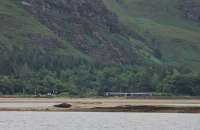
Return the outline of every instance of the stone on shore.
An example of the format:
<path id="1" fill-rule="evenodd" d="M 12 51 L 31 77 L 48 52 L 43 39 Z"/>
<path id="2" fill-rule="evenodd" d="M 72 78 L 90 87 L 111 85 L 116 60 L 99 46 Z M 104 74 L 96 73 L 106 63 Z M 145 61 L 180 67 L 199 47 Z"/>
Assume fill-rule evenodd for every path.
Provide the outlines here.
<path id="1" fill-rule="evenodd" d="M 60 103 L 62 104 L 55 105 L 53 106 L 60 108 L 68 108 L 72 107 L 72 105 L 67 103 Z"/>

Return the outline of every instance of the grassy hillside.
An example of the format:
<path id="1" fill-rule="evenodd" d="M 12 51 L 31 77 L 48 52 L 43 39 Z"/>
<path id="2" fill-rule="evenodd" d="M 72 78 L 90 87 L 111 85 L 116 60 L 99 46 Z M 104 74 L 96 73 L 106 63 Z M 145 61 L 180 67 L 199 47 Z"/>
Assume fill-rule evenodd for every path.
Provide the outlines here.
<path id="1" fill-rule="evenodd" d="M 2 69 L 1 70 L 2 73 L 18 73 L 26 63 L 31 69 L 37 69 L 43 66 L 48 68 L 51 64 L 49 60 L 56 60 L 54 62 L 58 62 L 59 64 L 68 65 L 71 60 L 69 59 L 74 59 L 74 63 L 80 60 L 89 60 L 86 56 L 75 49 L 65 40 L 63 40 L 56 35 L 49 29 L 38 21 L 26 11 L 19 6 L 17 6 L 16 0 L 1 0 L 0 3 L 0 45 L 1 61 L 0 65 Z M 63 61 L 59 61 L 59 58 L 65 60 Z"/>
<path id="2" fill-rule="evenodd" d="M 108 11 L 104 5 L 100 5 L 90 1 L 84 0 L 87 4 L 79 5 L 79 2 L 66 0 L 69 3 L 64 5 L 58 1 L 47 1 L 40 4 L 41 0 L 34 0 L 33 6 L 27 6 L 27 3 L 24 4 L 22 0 L 0 0 L 0 74 L 0 94 L 21 94 L 24 90 L 26 94 L 34 94 L 35 92 L 43 94 L 56 90 L 58 93 L 65 92 L 71 95 L 95 95 L 102 94 L 106 90 L 116 90 L 122 85 L 116 85 L 122 80 L 116 80 L 124 77 L 120 75 L 130 75 L 129 70 L 133 73 L 138 73 L 138 77 L 142 78 L 145 73 L 142 69 L 140 74 L 140 70 L 137 70 L 136 66 L 140 66 L 143 67 L 148 64 L 150 65 L 160 63 L 158 59 L 154 57 L 153 50 L 149 48 L 140 41 L 137 35 L 129 36 L 123 27 L 121 30 L 116 16 L 113 13 Z M 51 5 L 51 10 L 44 11 L 42 8 L 48 6 L 49 2 Z M 124 89 L 128 90 L 127 86 L 128 82 L 126 81 Z M 80 6 L 81 10 L 77 10 L 75 6 Z M 102 21 L 101 17 L 106 17 Z M 26 0 L 27 2 L 31 2 L 30 0 Z M 65 8 L 69 8 L 70 12 Z M 127 76 L 127 78 L 131 78 L 131 76 Z M 139 86 L 135 89 L 139 90 Z M 131 66 L 126 68 L 126 65 Z"/>
<path id="3" fill-rule="evenodd" d="M 54 93 L 67 96 L 91 96 L 104 95 L 104 92 L 111 91 L 136 92 L 146 91 L 180 95 L 200 95 L 199 83 L 200 75 L 193 74 L 188 69 L 199 73 L 200 57 L 200 36 L 200 31 L 198 23 L 185 18 L 179 7 L 179 0 L 150 0 L 104 0 L 104 4 L 102 0 L 0 0 L 0 94 L 26 94 L 28 95 Z"/>
<path id="4" fill-rule="evenodd" d="M 118 18 L 115 14 L 108 10 L 105 5 L 101 1 L 97 0 L 93 1 L 90 0 L 74 1 L 67 0 L 63 1 L 53 1 L 43 2 L 39 0 L 25 0 L 32 5 L 30 7 L 22 6 L 28 12 L 44 25 L 45 25 L 56 34 L 63 39 L 70 41 L 73 46 L 78 50 L 88 55 L 94 59 L 102 64 L 129 64 L 134 65 L 138 64 L 143 65 L 156 62 L 159 63 L 159 61 L 154 55 L 152 50 L 146 46 L 139 44 L 142 42 L 138 39 L 138 35 L 134 34 L 130 36 L 125 28 L 119 23 Z"/>
<path id="5" fill-rule="evenodd" d="M 162 61 L 168 64 L 176 65 L 181 66 L 186 66 L 195 70 L 199 70 L 200 60 L 200 54 L 199 56 L 200 48 L 200 25 L 196 22 L 194 22 L 185 18 L 183 13 L 180 8 L 181 2 L 180 0 L 121 0 L 104 0 L 104 2 L 108 8 L 117 14 L 122 22 L 127 26 L 138 33 L 139 33 L 148 39 L 153 40 L 153 45 L 149 45 L 152 46 L 157 45 L 161 51 L 162 55 Z"/>

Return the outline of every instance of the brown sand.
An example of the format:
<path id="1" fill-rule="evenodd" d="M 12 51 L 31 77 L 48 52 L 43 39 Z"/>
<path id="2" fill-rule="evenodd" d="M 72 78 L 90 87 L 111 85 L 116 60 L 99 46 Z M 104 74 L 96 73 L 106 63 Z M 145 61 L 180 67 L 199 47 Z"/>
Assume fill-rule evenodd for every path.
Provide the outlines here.
<path id="1" fill-rule="evenodd" d="M 122 99 L 118 98 L 116 99 L 97 98 L 91 99 L 93 98 L 80 98 L 76 99 L 66 98 L 54 98 L 50 99 L 46 98 L 0 98 L 0 111 L 59 111 L 73 111 L 94 112 L 159 112 L 180 113 L 200 113 L 200 99 L 185 99 L 187 100 L 181 99 L 177 100 L 173 99 Z M 62 103 L 68 103 L 72 105 L 72 107 L 68 108 L 59 108 L 53 106 L 57 105 Z"/>

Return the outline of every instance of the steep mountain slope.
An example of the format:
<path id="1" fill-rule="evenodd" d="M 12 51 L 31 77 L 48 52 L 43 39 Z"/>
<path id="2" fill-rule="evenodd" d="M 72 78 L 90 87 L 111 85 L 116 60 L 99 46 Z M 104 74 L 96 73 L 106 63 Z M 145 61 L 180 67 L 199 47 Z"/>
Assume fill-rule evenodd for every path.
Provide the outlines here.
<path id="1" fill-rule="evenodd" d="M 68 42 L 61 39 L 56 35 L 49 29 L 36 20 L 28 13 L 26 11 L 15 4 L 16 1 L 5 0 L 1 0 L 0 3 L 0 54 L 1 59 L 0 66 L 0 70 L 1 74 L 19 73 L 26 64 L 31 69 L 38 69 L 44 67 L 55 69 L 50 64 L 56 64 L 59 66 L 68 66 L 69 62 L 73 63 L 71 59 L 74 59 L 74 62 L 78 62 L 80 60 L 87 60 L 86 56 L 75 50 Z"/>
<path id="2" fill-rule="evenodd" d="M 123 28 L 119 22 L 117 16 L 108 10 L 101 0 L 81 0 L 77 1 L 65 0 L 58 0 L 54 1 L 48 0 L 22 0 L 23 7 L 33 15 L 37 19 L 44 25 L 45 25 L 56 34 L 63 39 L 71 42 L 74 47 L 80 51 L 94 58 L 98 62 L 105 64 L 109 63 L 126 64 L 143 64 L 144 62 L 148 63 L 151 59 L 149 61 L 144 59 L 144 58 L 137 50 L 132 44 L 129 38 L 126 28 Z M 132 39 L 136 39 L 138 36 L 132 35 Z"/>
<path id="3" fill-rule="evenodd" d="M 123 26 L 119 21 L 117 16 L 106 8 L 105 4 L 100 0 L 41 0 L 0 0 L 0 86 L 0 94 L 15 94 L 24 91 L 28 94 L 33 94 L 37 91 L 44 94 L 51 91 L 68 92 L 72 95 L 78 95 L 82 94 L 86 95 L 103 93 L 106 90 L 117 89 L 119 85 L 117 78 L 122 78 L 121 74 L 127 73 L 129 69 L 134 73 L 141 71 L 137 68 L 144 68 L 161 64 L 160 60 L 155 54 L 153 49 L 144 44 L 146 42 L 143 37 Z M 142 78 L 145 73 L 143 69 L 141 73 L 138 77 Z M 147 90 L 152 88 L 147 86 L 146 89 Z"/>
<path id="4" fill-rule="evenodd" d="M 104 0 L 104 2 L 107 6 L 107 7 L 118 15 L 120 19 L 125 25 L 139 33 L 151 41 L 153 41 L 150 46 L 156 46 L 161 53 L 162 61 L 166 63 L 166 64 L 170 64 L 176 66 L 182 66 L 194 69 L 199 70 L 200 60 L 200 54 L 199 56 L 200 48 L 200 26 L 198 22 L 199 16 L 199 4 L 198 0 L 193 1 L 191 0 L 150 0 L 152 1 L 146 0 Z"/>
<path id="5" fill-rule="evenodd" d="M 113 91 L 136 92 L 147 91 L 192 95 L 200 95 L 199 84 L 199 76 L 195 74 L 200 70 L 200 42 L 199 8 L 200 2 L 197 0 L 0 0 L 0 94 L 44 94 L 53 92 L 62 93 L 79 96 L 103 95 L 105 91 Z"/>

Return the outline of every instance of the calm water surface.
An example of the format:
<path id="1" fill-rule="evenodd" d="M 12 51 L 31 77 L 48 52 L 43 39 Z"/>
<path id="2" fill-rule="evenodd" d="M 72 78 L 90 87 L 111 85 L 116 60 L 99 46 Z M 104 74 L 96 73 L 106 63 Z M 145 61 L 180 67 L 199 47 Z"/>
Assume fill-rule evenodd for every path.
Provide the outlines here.
<path id="1" fill-rule="evenodd" d="M 0 112 L 0 130 L 200 130 L 200 114 L 158 114 L 136 113 L 84 113 L 78 112 L 80 113 L 69 112 L 65 113 L 59 112 Z"/>

